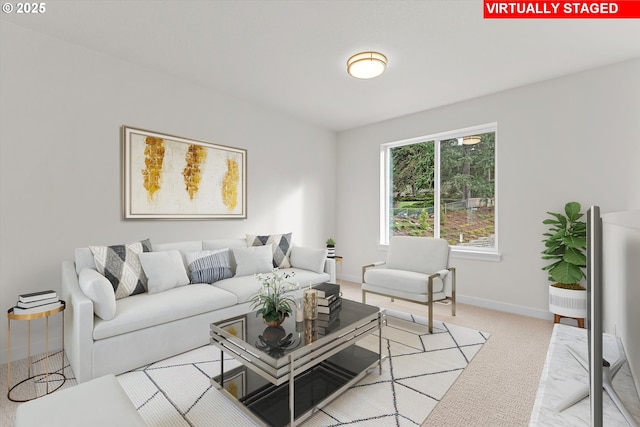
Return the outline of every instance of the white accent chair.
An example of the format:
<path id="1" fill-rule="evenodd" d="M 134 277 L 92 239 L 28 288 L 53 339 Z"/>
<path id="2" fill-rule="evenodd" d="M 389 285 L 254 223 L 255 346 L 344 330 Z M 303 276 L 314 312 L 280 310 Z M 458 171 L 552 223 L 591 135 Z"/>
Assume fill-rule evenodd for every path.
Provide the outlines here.
<path id="1" fill-rule="evenodd" d="M 366 293 L 376 294 L 399 299 L 428 305 L 428 325 L 429 333 L 433 333 L 433 301 L 451 299 L 452 315 L 455 316 L 456 304 L 456 269 L 449 266 L 450 247 L 446 240 L 437 238 L 404 236 L 393 236 L 389 244 L 386 262 L 378 262 L 363 266 L 362 271 L 362 302 L 366 303 Z"/>

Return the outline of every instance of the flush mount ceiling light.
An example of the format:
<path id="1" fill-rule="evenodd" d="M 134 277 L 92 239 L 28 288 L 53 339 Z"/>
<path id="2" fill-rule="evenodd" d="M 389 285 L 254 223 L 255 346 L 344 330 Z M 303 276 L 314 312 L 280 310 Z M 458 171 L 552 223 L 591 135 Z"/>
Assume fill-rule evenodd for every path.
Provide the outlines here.
<path id="1" fill-rule="evenodd" d="M 376 77 L 382 74 L 385 70 L 387 62 L 386 56 L 377 52 L 361 52 L 350 57 L 347 62 L 347 70 L 348 74 L 356 78 L 363 79 L 368 79 Z"/>
<path id="2" fill-rule="evenodd" d="M 463 137 L 462 145 L 473 145 L 477 144 L 481 142 L 481 137 L 478 135 L 471 135 L 473 136 L 469 136 Z"/>

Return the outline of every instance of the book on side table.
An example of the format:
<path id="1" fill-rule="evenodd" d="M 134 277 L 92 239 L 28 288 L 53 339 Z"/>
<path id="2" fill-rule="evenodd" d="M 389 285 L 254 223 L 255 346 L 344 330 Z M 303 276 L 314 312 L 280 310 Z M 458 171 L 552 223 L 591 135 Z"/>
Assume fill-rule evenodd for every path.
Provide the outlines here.
<path id="1" fill-rule="evenodd" d="M 49 290 L 45 291 L 42 291 L 19 295 L 17 304 L 13 309 L 13 314 L 20 315 L 38 313 L 55 309 L 61 306 L 62 304 L 55 291 Z"/>
<path id="2" fill-rule="evenodd" d="M 30 293 L 19 295 L 18 302 L 27 303 L 53 298 L 57 298 L 56 292 L 52 290 L 47 290 L 45 291 L 41 291 Z"/>
<path id="3" fill-rule="evenodd" d="M 30 314 L 43 312 L 53 310 L 62 306 L 62 301 L 58 301 L 52 303 L 36 306 L 30 308 L 26 308 L 14 307 L 13 310 L 13 314 L 18 315 Z"/>

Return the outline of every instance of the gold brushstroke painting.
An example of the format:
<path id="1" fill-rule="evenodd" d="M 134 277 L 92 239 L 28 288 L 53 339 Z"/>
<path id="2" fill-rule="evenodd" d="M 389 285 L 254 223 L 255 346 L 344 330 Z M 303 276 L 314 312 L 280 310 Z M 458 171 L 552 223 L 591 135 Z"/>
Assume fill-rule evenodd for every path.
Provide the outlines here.
<path id="1" fill-rule="evenodd" d="M 123 200 L 125 219 L 207 219 L 246 218 L 246 150 L 145 130 L 123 126 L 122 131 L 123 153 Z"/>

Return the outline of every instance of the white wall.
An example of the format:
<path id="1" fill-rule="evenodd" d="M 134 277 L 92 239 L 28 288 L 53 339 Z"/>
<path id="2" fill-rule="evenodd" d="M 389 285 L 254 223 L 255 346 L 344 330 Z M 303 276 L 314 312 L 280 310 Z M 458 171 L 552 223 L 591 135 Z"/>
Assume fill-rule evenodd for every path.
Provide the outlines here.
<path id="1" fill-rule="evenodd" d="M 334 204 L 336 143 L 335 133 L 274 113 L 198 86 L 33 32 L 3 21 L 1 30 L 0 137 L 0 309 L 5 310 L 14 305 L 18 294 L 41 289 L 60 289 L 60 264 L 63 259 L 72 259 L 74 248 L 91 244 L 117 244 L 150 237 L 153 243 L 180 240 L 243 237 L 245 233 L 262 234 L 294 231 L 294 243 L 323 248 L 325 239 L 335 232 Z M 121 197 L 120 128 L 122 124 L 248 149 L 248 219 L 207 221 L 122 221 Z M 26 322 L 12 322 L 12 360 L 26 355 Z M 7 337 L 6 315 L 0 317 L 0 361 L 6 361 Z M 36 351 L 42 348 L 43 336 L 42 322 L 34 322 L 32 333 Z M 59 320 L 52 319 L 53 347 L 59 347 Z"/>
<path id="2" fill-rule="evenodd" d="M 640 109 L 640 59 L 523 87 L 383 122 L 338 134 L 338 212 L 337 253 L 344 256 L 343 277 L 359 279 L 362 265 L 385 258 L 385 253 L 378 249 L 379 209 L 379 144 L 497 121 L 497 180 L 499 249 L 503 256 L 500 262 L 454 259 L 458 272 L 458 289 L 460 300 L 535 316 L 548 317 L 548 284 L 540 256 L 546 211 L 562 211 L 565 202 L 576 200 L 586 207 L 592 204 L 600 205 L 603 213 L 639 207 L 637 165 L 639 161 Z"/>

